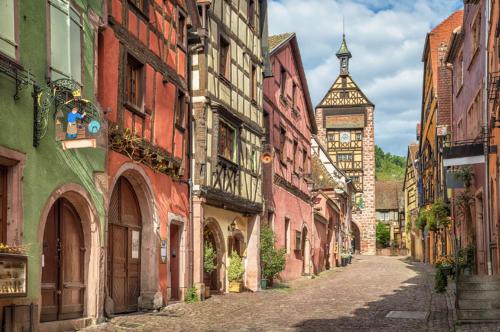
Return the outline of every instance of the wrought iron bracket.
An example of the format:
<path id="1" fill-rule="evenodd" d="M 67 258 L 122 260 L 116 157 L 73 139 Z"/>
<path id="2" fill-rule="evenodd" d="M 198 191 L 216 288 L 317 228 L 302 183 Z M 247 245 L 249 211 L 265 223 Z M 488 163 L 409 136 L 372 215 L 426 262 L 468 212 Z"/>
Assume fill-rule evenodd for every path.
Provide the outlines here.
<path id="1" fill-rule="evenodd" d="M 15 84 L 15 92 L 13 96 L 14 100 L 19 100 L 20 96 L 20 92 L 25 88 L 30 85 L 37 85 L 34 75 L 27 71 L 23 69 L 20 65 L 5 57 L 0 55 L 0 73 L 14 80 Z"/>

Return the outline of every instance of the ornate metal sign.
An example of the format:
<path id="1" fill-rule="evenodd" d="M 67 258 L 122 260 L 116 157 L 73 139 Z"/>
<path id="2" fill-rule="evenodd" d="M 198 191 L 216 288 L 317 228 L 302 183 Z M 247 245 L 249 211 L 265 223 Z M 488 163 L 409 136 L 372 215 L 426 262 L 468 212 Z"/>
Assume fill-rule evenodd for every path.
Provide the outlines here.
<path id="1" fill-rule="evenodd" d="M 53 118 L 55 121 L 55 132 L 56 140 L 61 141 L 64 149 L 91 147 L 96 147 L 96 138 L 101 132 L 101 124 L 102 122 L 101 113 L 92 102 L 81 97 L 80 85 L 75 81 L 68 79 L 60 79 L 50 83 L 46 88 L 38 92 L 37 97 L 37 106 L 35 110 L 34 129 L 34 146 L 38 146 L 39 142 L 46 134 L 50 117 L 51 109 L 54 113 Z"/>

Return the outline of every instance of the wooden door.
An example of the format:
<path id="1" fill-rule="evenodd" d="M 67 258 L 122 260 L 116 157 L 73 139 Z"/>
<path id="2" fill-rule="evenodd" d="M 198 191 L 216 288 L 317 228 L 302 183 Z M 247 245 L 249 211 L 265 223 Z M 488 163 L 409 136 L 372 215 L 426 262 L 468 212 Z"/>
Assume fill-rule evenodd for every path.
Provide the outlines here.
<path id="1" fill-rule="evenodd" d="M 76 211 L 69 201 L 62 199 L 57 200 L 49 212 L 44 232 L 42 263 L 42 303 L 41 322 L 79 318 L 83 316 L 85 283 L 84 282 L 84 261 L 85 249 L 83 231 L 80 219 Z"/>
<path id="2" fill-rule="evenodd" d="M 122 177 L 118 181 L 112 195 L 109 213 L 109 238 L 108 261 L 108 287 L 110 295 L 114 302 L 114 313 L 120 313 L 132 312 L 138 310 L 138 299 L 140 295 L 140 270 L 141 230 L 142 220 L 138 202 L 133 188 L 129 181 Z"/>
<path id="3" fill-rule="evenodd" d="M 170 225 L 170 266 L 171 288 L 171 299 L 176 300 L 180 300 L 179 293 L 179 234 L 180 236 L 179 230 L 179 226 L 174 224 Z"/>

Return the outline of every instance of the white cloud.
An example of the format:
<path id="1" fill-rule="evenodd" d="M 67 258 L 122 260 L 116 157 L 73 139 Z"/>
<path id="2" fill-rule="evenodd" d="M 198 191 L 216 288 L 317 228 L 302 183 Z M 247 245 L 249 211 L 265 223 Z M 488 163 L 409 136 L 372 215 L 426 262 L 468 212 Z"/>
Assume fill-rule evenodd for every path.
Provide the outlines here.
<path id="1" fill-rule="evenodd" d="M 313 103 L 318 103 L 338 75 L 339 67 L 335 54 L 339 47 L 342 34 L 342 20 L 344 16 L 348 46 L 353 55 L 350 66 L 351 75 L 376 106 L 376 142 L 387 151 L 402 155 L 406 153 L 408 144 L 415 139 L 415 127 L 420 117 L 420 113 L 422 69 L 421 58 L 426 33 L 460 6 L 462 2 L 457 0 L 270 0 L 269 5 L 270 33 L 296 32 L 298 37 Z"/>

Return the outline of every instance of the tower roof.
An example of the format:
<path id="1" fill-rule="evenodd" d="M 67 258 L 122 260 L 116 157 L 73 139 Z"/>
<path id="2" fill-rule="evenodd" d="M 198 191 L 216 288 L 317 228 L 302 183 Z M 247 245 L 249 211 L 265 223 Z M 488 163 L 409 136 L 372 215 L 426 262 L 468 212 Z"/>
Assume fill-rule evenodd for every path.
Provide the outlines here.
<path id="1" fill-rule="evenodd" d="M 336 54 L 338 58 L 340 58 L 344 56 L 349 56 L 347 57 L 352 58 L 352 55 L 347 46 L 346 40 L 345 38 L 345 34 L 343 34 L 343 39 L 340 48 Z"/>

